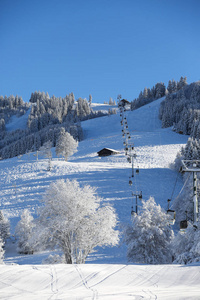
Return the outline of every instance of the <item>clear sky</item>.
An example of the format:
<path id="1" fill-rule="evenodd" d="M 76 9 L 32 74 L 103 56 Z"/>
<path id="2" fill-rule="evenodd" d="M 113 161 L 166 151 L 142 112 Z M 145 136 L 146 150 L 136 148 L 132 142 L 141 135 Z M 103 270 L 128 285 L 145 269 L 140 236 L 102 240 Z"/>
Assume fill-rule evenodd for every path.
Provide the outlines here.
<path id="1" fill-rule="evenodd" d="M 24 101 L 28 101 L 32 92 L 37 91 L 48 92 L 50 96 L 54 95 L 63 97 L 71 92 L 75 93 L 75 98 L 88 98 L 91 93 L 94 102 L 100 102 L 109 101 L 110 96 L 116 100 L 118 93 L 130 101 L 134 99 L 145 86 L 150 88 L 158 82 L 163 82 L 167 85 L 170 79 L 179 80 L 181 76 L 186 76 L 189 83 L 200 80 L 200 0 L 0 0 L 0 95 L 21 95 Z"/>

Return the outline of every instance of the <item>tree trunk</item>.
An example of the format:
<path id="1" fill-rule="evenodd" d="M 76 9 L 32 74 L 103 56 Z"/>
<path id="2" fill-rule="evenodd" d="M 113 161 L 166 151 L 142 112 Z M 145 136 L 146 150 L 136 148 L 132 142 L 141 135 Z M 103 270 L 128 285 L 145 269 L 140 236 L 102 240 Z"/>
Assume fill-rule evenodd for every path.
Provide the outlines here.
<path id="1" fill-rule="evenodd" d="M 72 260 L 71 255 L 70 257 L 68 253 L 65 254 L 65 259 L 67 264 L 72 264 Z"/>

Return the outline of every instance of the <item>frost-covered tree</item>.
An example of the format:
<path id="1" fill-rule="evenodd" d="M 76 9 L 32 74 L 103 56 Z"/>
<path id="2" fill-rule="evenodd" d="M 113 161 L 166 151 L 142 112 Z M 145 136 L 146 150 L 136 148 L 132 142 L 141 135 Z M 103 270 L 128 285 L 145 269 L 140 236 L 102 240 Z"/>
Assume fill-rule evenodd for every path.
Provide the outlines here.
<path id="1" fill-rule="evenodd" d="M 175 238 L 174 237 L 172 244 L 174 253 L 175 261 L 173 262 L 177 263 L 186 264 L 196 262 L 200 262 L 200 230 L 199 225 L 198 223 L 198 227 L 194 227 L 190 223 L 187 229 L 186 229 L 184 233 L 179 232 Z"/>
<path id="2" fill-rule="evenodd" d="M 4 254 L 5 252 L 3 246 L 4 248 L 4 243 L 1 237 L 0 239 L 0 264 L 3 264 Z"/>
<path id="3" fill-rule="evenodd" d="M 183 88 L 183 87 L 187 85 L 187 77 L 184 77 L 183 79 L 182 75 L 179 82 L 177 82 L 177 90 L 179 90 Z"/>
<path id="4" fill-rule="evenodd" d="M 89 103 L 90 108 L 91 107 L 92 101 L 92 95 L 90 93 L 89 98 L 89 102 L 88 100 Z"/>
<path id="5" fill-rule="evenodd" d="M 41 146 L 39 150 L 41 155 L 42 155 L 48 159 L 48 169 L 50 172 L 51 168 L 52 152 L 51 153 L 52 142 L 48 141 L 44 143 L 43 146 Z"/>
<path id="6" fill-rule="evenodd" d="M 3 241 L 4 243 L 6 240 L 10 235 L 10 223 L 8 219 L 8 218 L 5 217 L 2 210 L 0 210 L 0 237 Z"/>
<path id="7" fill-rule="evenodd" d="M 36 241 L 47 247 L 53 247 L 58 246 L 64 253 L 66 263 L 84 263 L 87 257 L 93 250 L 96 246 L 114 246 L 118 244 L 119 234 L 115 229 L 117 222 L 117 217 L 113 208 L 107 204 L 103 205 L 101 199 L 95 194 L 95 189 L 88 185 L 80 187 L 77 181 L 63 180 L 58 180 L 50 185 L 43 198 L 44 206 L 40 209 L 39 216 L 37 220 Z"/>
<path id="8" fill-rule="evenodd" d="M 87 116 L 90 115 L 91 111 L 88 101 L 85 99 L 79 98 L 77 102 L 76 109 L 75 109 L 77 116 L 81 119 L 82 119 Z"/>
<path id="9" fill-rule="evenodd" d="M 171 94 L 173 91 L 172 82 L 173 81 L 169 80 L 167 88 L 169 94 Z"/>
<path id="10" fill-rule="evenodd" d="M 39 150 L 41 154 L 45 157 L 49 159 L 52 159 L 52 154 L 51 150 L 52 144 L 50 141 L 48 141 L 44 143 L 43 146 L 40 147 Z"/>
<path id="11" fill-rule="evenodd" d="M 66 132 L 61 134 L 60 135 L 57 141 L 56 146 L 56 155 L 59 156 L 61 155 L 62 156 L 66 159 L 64 160 L 67 161 L 69 156 L 73 155 L 77 150 L 78 144 L 78 142 L 69 134 L 71 133 Z"/>
<path id="12" fill-rule="evenodd" d="M 170 263 L 172 260 L 170 244 L 171 240 L 173 236 L 173 232 L 169 225 L 169 218 L 165 211 L 161 209 L 160 205 L 156 205 L 154 198 L 150 197 L 148 201 L 142 203 L 143 205 L 141 210 L 138 215 L 134 215 L 132 221 L 132 225 L 128 226 L 125 232 L 125 240 L 128 247 L 127 256 L 129 261 L 144 263 L 155 264 Z"/>
<path id="13" fill-rule="evenodd" d="M 31 242 L 31 238 L 33 233 L 33 229 L 35 225 L 34 223 L 34 219 L 28 209 L 25 209 L 22 214 L 21 217 L 20 221 L 18 222 L 15 230 L 15 234 L 18 240 L 18 249 L 19 253 L 28 254 L 33 254 L 33 247 Z"/>

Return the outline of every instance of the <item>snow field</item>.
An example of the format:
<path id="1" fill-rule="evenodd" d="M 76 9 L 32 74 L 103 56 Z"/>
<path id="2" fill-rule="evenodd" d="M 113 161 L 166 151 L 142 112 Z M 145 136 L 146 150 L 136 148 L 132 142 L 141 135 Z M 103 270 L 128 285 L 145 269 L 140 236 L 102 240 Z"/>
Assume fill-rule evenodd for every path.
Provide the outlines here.
<path id="1" fill-rule="evenodd" d="M 92 265 L 40 265 L 32 266 L 28 265 L 20 266 L 16 265 L 12 266 L 2 266 L 0 269 L 0 299 L 29 299 L 33 300 L 38 299 L 58 299 L 62 300 L 83 299 L 107 299 L 111 300 L 142 299 L 199 299 L 199 266 L 185 267 L 174 265 L 145 266 L 137 265 Z M 191 274 L 191 267 L 192 269 L 192 277 Z"/>

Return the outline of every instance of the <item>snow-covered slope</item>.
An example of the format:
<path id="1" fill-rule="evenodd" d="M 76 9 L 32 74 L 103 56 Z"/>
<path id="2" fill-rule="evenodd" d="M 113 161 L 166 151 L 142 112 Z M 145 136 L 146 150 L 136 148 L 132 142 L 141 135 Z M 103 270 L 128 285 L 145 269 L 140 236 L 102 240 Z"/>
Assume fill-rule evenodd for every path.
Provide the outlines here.
<path id="1" fill-rule="evenodd" d="M 129 177 L 131 173 L 131 167 L 124 154 L 119 114 L 90 120 L 82 122 L 85 139 L 79 143 L 78 152 L 70 158 L 68 162 L 59 161 L 54 154 L 52 172 L 47 172 L 47 161 L 40 157 L 36 162 L 36 156 L 32 154 L 0 162 L 0 198 L 1 208 L 11 221 L 12 233 L 23 209 L 28 207 L 35 215 L 45 190 L 51 182 L 61 178 L 77 179 L 81 185 L 86 184 L 97 187 L 97 193 L 114 206 L 118 215 L 120 224 L 130 222 L 131 205 L 135 205 L 131 196 L 132 191 L 142 191 L 144 200 L 153 195 L 157 203 L 166 209 L 168 200 L 171 196 L 177 176 L 176 172 L 169 168 L 175 157 L 177 152 L 186 142 L 188 137 L 174 133 L 171 129 L 161 129 L 161 124 L 157 117 L 161 98 L 137 110 L 127 112 L 127 119 L 131 136 L 131 140 L 134 144 L 137 156 L 135 165 L 140 168 L 140 173 L 135 177 L 133 187 L 129 187 Z M 6 247 L 6 263 L 29 264 L 33 266 L 5 266 L 1 267 L 0 277 L 2 296 L 6 295 L 5 299 L 21 299 L 19 295 L 29 295 L 31 299 L 38 299 L 38 295 L 42 295 L 42 299 L 102 299 L 134 299 L 147 298 L 159 296 L 163 299 L 180 299 L 180 290 L 185 286 L 183 294 L 186 300 L 189 292 L 187 284 L 191 287 L 190 294 L 195 296 L 200 294 L 200 288 L 198 291 L 197 275 L 200 271 L 200 267 L 157 266 L 127 266 L 126 249 L 124 245 L 112 248 L 98 249 L 89 257 L 85 266 L 38 266 L 49 254 L 48 252 L 25 256 L 16 253 L 16 244 L 9 242 Z M 105 147 L 120 151 L 119 155 L 101 158 L 97 156 L 97 152 Z M 174 197 L 178 194 L 183 184 L 180 176 L 177 181 Z M 12 284 L 16 277 L 16 285 Z M 107 265 L 112 263 L 121 265 Z M 188 279 L 190 271 L 190 282 Z"/>
<path id="2" fill-rule="evenodd" d="M 94 265 L 41 265 L 31 266 L 27 265 L 23 266 L 2 266 L 0 269 L 0 299 L 12 299 L 16 300 L 27 299 L 34 300 L 43 299 L 76 300 L 74 299 L 125 300 L 153 299 L 166 300 L 191 299 L 195 300 L 199 299 L 200 292 L 199 281 L 199 266 L 185 267 L 187 266 L 165 265 L 156 266 L 124 265 Z"/>
<path id="3" fill-rule="evenodd" d="M 18 129 L 22 129 L 22 130 L 26 129 L 27 125 L 28 118 L 31 110 L 31 106 L 24 115 L 20 117 L 15 116 L 15 115 L 11 117 L 11 118 L 8 124 L 6 124 L 6 130 L 8 131 L 12 131 Z"/>

